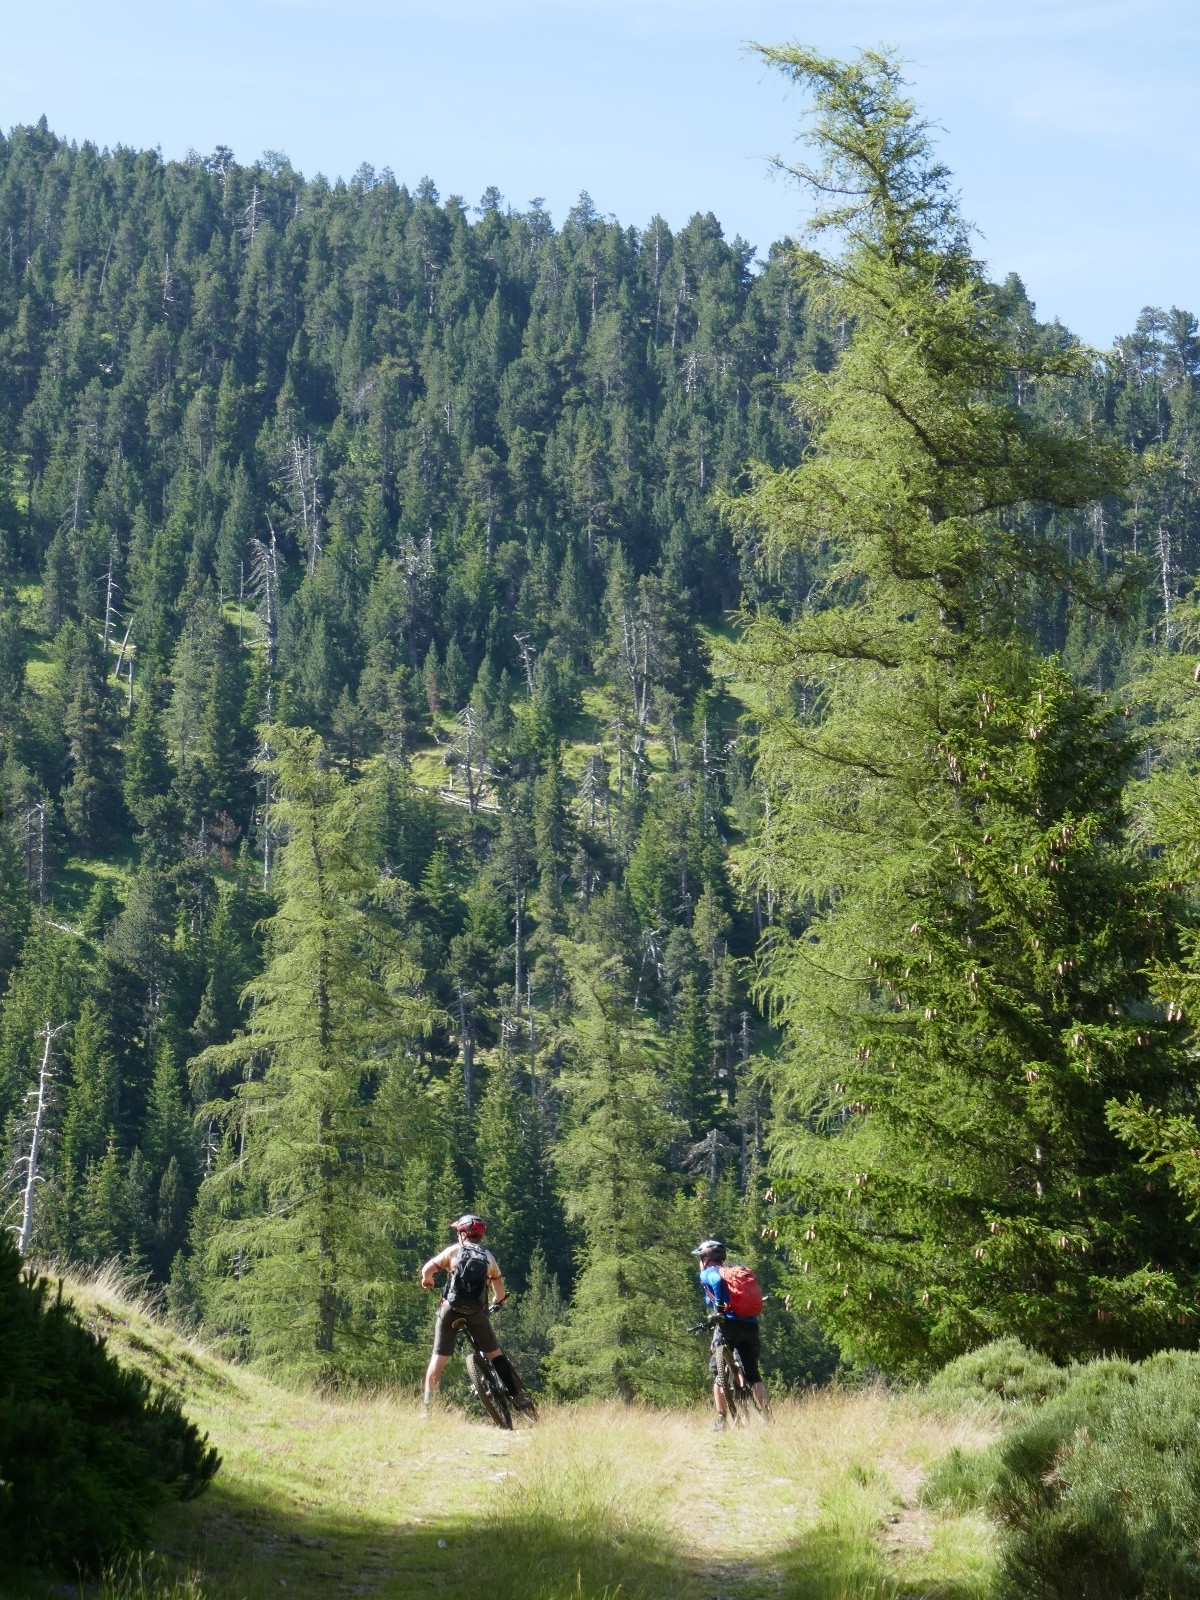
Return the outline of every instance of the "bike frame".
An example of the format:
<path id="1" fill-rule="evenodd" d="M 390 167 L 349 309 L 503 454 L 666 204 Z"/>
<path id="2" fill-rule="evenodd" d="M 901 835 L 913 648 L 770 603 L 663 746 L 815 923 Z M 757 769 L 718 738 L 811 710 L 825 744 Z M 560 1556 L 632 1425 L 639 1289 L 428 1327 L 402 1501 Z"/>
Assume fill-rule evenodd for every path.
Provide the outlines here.
<path id="1" fill-rule="evenodd" d="M 720 1338 L 720 1324 L 714 1326 L 712 1348 L 717 1364 L 717 1381 L 723 1392 L 731 1420 L 737 1424 L 747 1412 L 751 1401 L 759 1414 L 767 1414 L 758 1397 L 747 1380 L 740 1352 Z"/>
<path id="2" fill-rule="evenodd" d="M 472 1348 L 466 1358 L 467 1371 L 478 1399 L 494 1423 L 502 1429 L 511 1430 L 512 1424 L 511 1402 L 506 1389 L 491 1362 L 475 1341 L 471 1340 Z"/>
<path id="3" fill-rule="evenodd" d="M 471 1383 L 480 1402 L 495 1424 L 502 1429 L 511 1430 L 513 1426 L 513 1400 L 486 1352 L 480 1346 L 472 1331 L 465 1327 L 458 1329 L 460 1334 L 465 1333 L 471 1348 L 465 1360 Z M 502 1302 L 489 1308 L 489 1315 L 500 1309 Z M 532 1408 L 531 1415 L 536 1420 L 536 1408 Z"/>

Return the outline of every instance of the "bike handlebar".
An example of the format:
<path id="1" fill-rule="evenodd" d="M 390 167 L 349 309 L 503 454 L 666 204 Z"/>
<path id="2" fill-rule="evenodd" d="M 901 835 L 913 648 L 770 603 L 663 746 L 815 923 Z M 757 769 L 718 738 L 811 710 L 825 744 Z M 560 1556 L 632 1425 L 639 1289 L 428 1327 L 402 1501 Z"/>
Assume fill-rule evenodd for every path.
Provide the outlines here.
<path id="1" fill-rule="evenodd" d="M 707 1331 L 724 1320 L 722 1312 L 714 1310 L 707 1312 L 705 1322 L 691 1326 L 686 1330 L 689 1334 L 698 1335 Z"/>

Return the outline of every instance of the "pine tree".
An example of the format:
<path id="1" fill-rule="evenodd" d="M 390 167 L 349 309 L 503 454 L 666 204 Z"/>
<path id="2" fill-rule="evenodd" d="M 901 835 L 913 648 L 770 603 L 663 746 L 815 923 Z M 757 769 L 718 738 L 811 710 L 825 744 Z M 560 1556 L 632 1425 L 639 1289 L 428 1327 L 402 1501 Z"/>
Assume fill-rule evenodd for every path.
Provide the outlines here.
<path id="1" fill-rule="evenodd" d="M 88 1164 L 104 1155 L 110 1133 L 119 1123 L 119 1086 L 114 1062 L 107 1048 L 106 1029 L 94 1000 L 87 995 L 81 1004 L 72 1029 L 67 1055 L 69 1075 L 60 1145 L 60 1171 L 80 1178 Z"/>
<path id="2" fill-rule="evenodd" d="M 116 747 L 116 719 L 107 682 L 107 674 L 99 643 L 89 629 L 79 624 L 64 630 L 59 646 L 62 662 L 65 707 L 64 726 L 68 742 L 70 780 L 63 793 L 63 813 L 72 833 L 84 851 L 94 850 L 106 843 L 121 819 L 120 764 Z"/>
<path id="3" fill-rule="evenodd" d="M 171 798 L 173 777 L 162 726 L 162 717 L 151 692 L 142 692 L 129 725 L 126 741 L 123 788 L 126 806 L 142 833 L 149 850 L 164 855 L 169 852 L 178 823 L 175 807 Z"/>
<path id="4" fill-rule="evenodd" d="M 6 993 L 0 1020 L 0 1127 L 11 1128 L 10 1118 L 20 1118 L 25 1094 L 35 1080 L 42 1053 L 38 1030 L 70 1021 L 76 1012 L 82 987 L 81 941 L 41 917 L 34 921 Z"/>
<path id="5" fill-rule="evenodd" d="M 683 1329 L 689 1302 L 689 1214 L 666 1167 L 666 1153 L 677 1126 L 667 1110 L 667 1090 L 651 1030 L 636 1020 L 625 996 L 625 975 L 616 959 L 580 946 L 573 974 L 577 1013 L 561 1084 L 566 1103 L 565 1128 L 556 1152 L 569 1217 L 578 1223 L 584 1239 L 571 1309 L 548 1364 L 554 1387 L 566 1395 L 596 1394 L 664 1401 L 693 1391 L 697 1365 Z"/>
<path id="6" fill-rule="evenodd" d="M 513 1071 L 501 1057 L 493 1066 L 474 1124 L 476 1184 L 474 1205 L 488 1221 L 488 1242 L 497 1254 L 511 1289 L 520 1290 L 527 1284 L 534 1253 L 541 1250 L 544 1265 L 547 1254 L 561 1255 L 555 1247 L 561 1235 L 562 1219 L 547 1160 L 545 1133 L 536 1101 L 530 1096 L 527 1074 Z"/>
<path id="7" fill-rule="evenodd" d="M 742 515 L 774 552 L 819 573 L 824 599 L 789 624 L 755 623 L 751 644 L 767 706 L 760 756 L 772 808 L 755 847 L 756 873 L 790 918 L 775 934 L 766 987 L 789 1040 L 775 1083 L 774 1159 L 795 1283 L 847 1346 L 890 1368 L 924 1367 L 988 1338 L 1012 1333 L 1061 1355 L 1117 1349 L 1139 1352 L 1177 1340 L 1200 1260 L 1178 1204 L 1147 1188 L 1105 1123 L 1105 1099 L 1140 1080 L 1184 1093 L 1192 1081 L 1179 1029 L 1149 1008 L 1145 964 L 1172 940 L 1164 900 L 1128 842 L 1121 787 L 1132 753 L 1095 697 L 1038 661 L 1021 606 L 1048 583 L 1111 613 L 1123 603 L 1120 585 L 1077 563 L 1029 502 L 1073 509 L 1121 488 L 1126 463 L 1102 437 L 1023 403 L 1019 382 L 1051 393 L 1087 369 L 1083 353 L 1013 325 L 970 251 L 964 226 L 891 58 L 871 53 L 843 65 L 794 47 L 767 55 L 815 96 L 819 188 L 847 198 L 814 225 L 842 232 L 841 257 L 804 256 L 810 282 L 855 331 L 839 362 L 798 389 L 812 444 L 798 469 L 762 475 Z"/>
<path id="8" fill-rule="evenodd" d="M 232 629 L 223 624 L 217 636 L 205 702 L 192 759 L 190 778 L 191 811 L 196 819 L 210 820 L 225 817 L 244 829 L 248 825 L 252 791 L 251 762 L 254 744 L 246 713 L 248 683 L 244 661 Z"/>
<path id="9" fill-rule="evenodd" d="M 253 1010 L 245 1033 L 227 1045 L 210 1047 L 198 1060 L 198 1069 L 243 1063 L 246 1074 L 231 1102 L 215 1102 L 208 1110 L 227 1124 L 229 1158 L 205 1180 L 224 1212 L 206 1241 L 208 1316 L 219 1326 L 246 1324 L 254 1353 L 289 1360 L 330 1377 L 371 1363 L 371 1347 L 360 1342 L 387 1314 L 396 1292 L 396 1262 L 387 1234 L 395 1206 L 393 1163 L 421 1148 L 401 1119 L 410 1091 L 404 1052 L 419 1023 L 419 1010 L 405 995 L 413 979 L 383 885 L 353 853 L 356 794 L 324 760 L 320 741 L 309 732 L 275 728 L 276 753 L 270 762 L 278 825 L 288 833 L 274 877 L 280 907 L 269 924 L 269 964 L 252 986 Z"/>

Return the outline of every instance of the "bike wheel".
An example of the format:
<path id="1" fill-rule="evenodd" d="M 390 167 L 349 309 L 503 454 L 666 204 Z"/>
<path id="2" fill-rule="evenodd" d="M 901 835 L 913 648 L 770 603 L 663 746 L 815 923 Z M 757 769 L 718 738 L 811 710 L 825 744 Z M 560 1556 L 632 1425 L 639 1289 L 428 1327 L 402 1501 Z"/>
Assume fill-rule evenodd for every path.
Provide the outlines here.
<path id="1" fill-rule="evenodd" d="M 730 1421 L 736 1423 L 739 1419 L 739 1404 L 740 1398 L 737 1380 L 737 1373 L 732 1354 L 724 1344 L 718 1344 L 714 1351 L 717 1369 L 717 1380 L 724 1396 Z"/>
<path id="2" fill-rule="evenodd" d="M 538 1407 L 526 1390 L 522 1403 L 516 1407 L 518 1413 L 529 1423 L 536 1423 L 539 1419 Z"/>
<path id="3" fill-rule="evenodd" d="M 507 1392 L 488 1359 L 471 1350 L 466 1357 L 467 1369 L 474 1389 L 484 1409 L 497 1427 L 510 1430 L 513 1425 Z"/>
<path id="4" fill-rule="evenodd" d="M 748 1415 L 751 1401 L 757 1414 L 764 1419 L 770 1419 L 769 1403 L 765 1404 L 760 1400 L 757 1392 L 747 1380 L 740 1352 L 735 1349 L 733 1355 L 736 1367 L 739 1392 L 744 1414 Z"/>

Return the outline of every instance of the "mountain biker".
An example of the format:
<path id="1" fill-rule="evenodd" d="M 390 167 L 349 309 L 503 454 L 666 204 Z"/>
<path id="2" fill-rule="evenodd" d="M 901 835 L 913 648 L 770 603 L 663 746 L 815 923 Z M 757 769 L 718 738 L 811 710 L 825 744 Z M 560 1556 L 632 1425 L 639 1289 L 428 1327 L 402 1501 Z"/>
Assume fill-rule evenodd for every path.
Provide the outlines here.
<path id="1" fill-rule="evenodd" d="M 691 1252 L 700 1262 L 699 1278 L 713 1325 L 710 1368 L 714 1376 L 713 1392 L 717 1415 L 714 1426 L 718 1431 L 726 1426 L 726 1398 L 717 1376 L 716 1348 L 722 1343 L 739 1353 L 746 1380 L 751 1386 L 760 1409 L 765 1412 L 768 1406 L 767 1392 L 762 1380 L 759 1363 L 760 1347 L 759 1316 L 740 1314 L 732 1308 L 729 1282 L 722 1271 L 727 1253 L 725 1245 L 718 1239 L 707 1239 Z M 757 1291 L 752 1275 L 747 1272 L 750 1282 Z"/>
<path id="2" fill-rule="evenodd" d="M 443 1271 L 450 1274 L 437 1313 L 432 1354 L 425 1378 L 424 1405 L 428 1412 L 445 1367 L 454 1352 L 460 1328 L 465 1329 L 495 1369 L 518 1408 L 526 1409 L 532 1403 L 517 1373 L 495 1339 L 489 1316 L 488 1293 L 492 1293 L 491 1307 L 500 1307 L 508 1296 L 496 1257 L 482 1245 L 487 1223 L 479 1216 L 468 1212 L 449 1224 L 458 1240 L 425 1263 L 421 1271 L 422 1288 L 433 1289 L 435 1275 Z"/>

